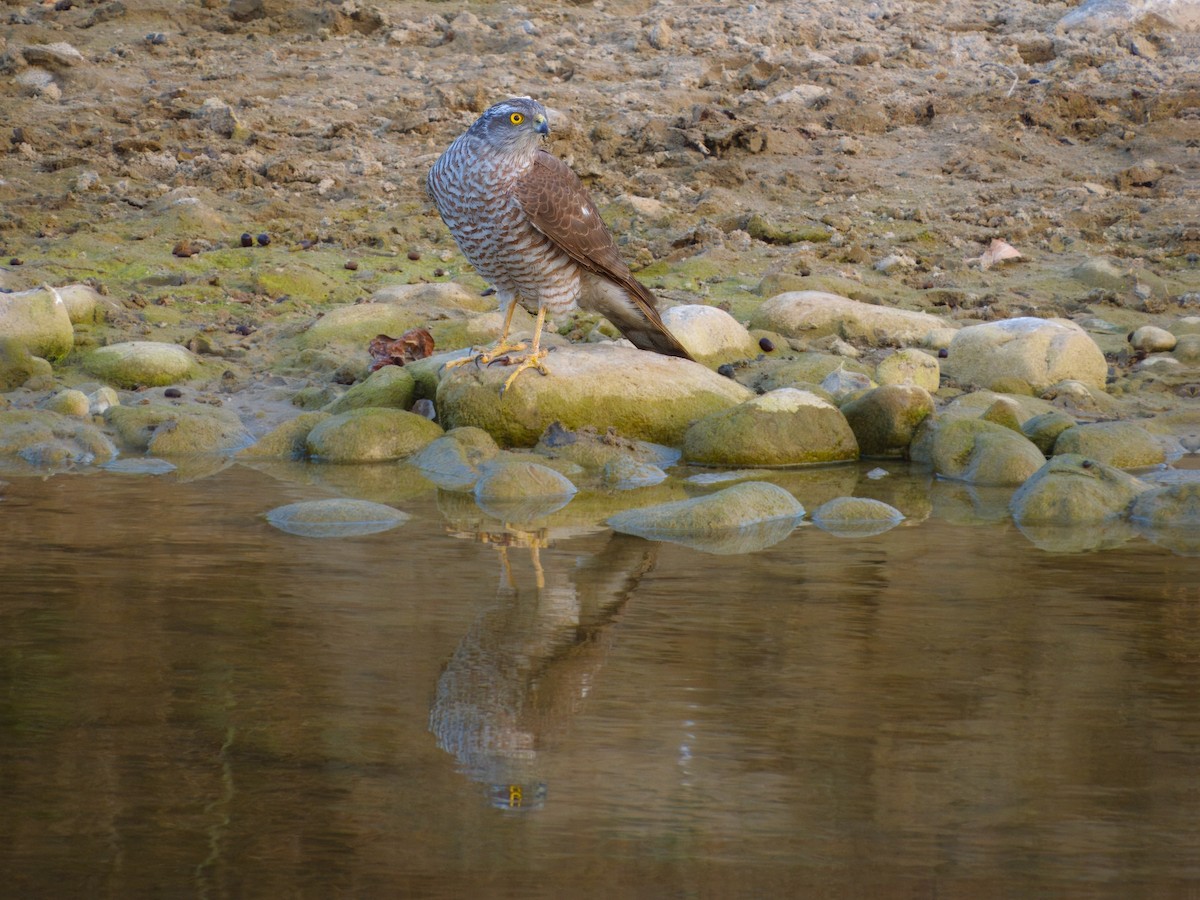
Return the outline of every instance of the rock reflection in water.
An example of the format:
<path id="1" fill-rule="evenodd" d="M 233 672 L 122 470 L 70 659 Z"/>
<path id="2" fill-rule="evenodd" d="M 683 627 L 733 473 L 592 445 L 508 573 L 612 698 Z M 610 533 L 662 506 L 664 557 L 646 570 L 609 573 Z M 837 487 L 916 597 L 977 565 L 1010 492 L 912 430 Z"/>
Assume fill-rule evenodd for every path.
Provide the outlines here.
<path id="1" fill-rule="evenodd" d="M 537 809 L 548 796 L 538 756 L 560 736 L 580 708 L 605 661 L 620 614 L 641 579 L 654 563 L 656 545 L 629 536 L 613 535 L 597 555 L 577 559 L 573 566 L 544 568 L 541 550 L 549 544 L 545 532 L 521 532 L 509 527 L 500 533 L 478 532 L 477 538 L 498 544 L 502 572 L 496 602 L 470 626 L 439 679 L 428 725 L 441 748 L 454 755 L 465 776 L 486 786 L 494 805 L 506 809 Z M 518 546 L 528 553 L 531 572 L 515 572 L 508 552 Z"/>

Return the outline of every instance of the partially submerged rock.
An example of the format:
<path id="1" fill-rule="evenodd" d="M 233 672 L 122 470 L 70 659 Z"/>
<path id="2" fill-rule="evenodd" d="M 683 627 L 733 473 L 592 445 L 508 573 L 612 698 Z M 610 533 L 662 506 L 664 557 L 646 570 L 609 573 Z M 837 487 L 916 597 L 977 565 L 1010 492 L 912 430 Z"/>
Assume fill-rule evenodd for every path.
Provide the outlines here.
<path id="1" fill-rule="evenodd" d="M 859 537 L 881 534 L 898 525 L 906 517 L 900 511 L 884 502 L 868 498 L 852 497 L 839 497 L 824 503 L 811 514 L 812 521 L 823 530 L 842 537 Z"/>
<path id="2" fill-rule="evenodd" d="M 422 416 L 402 410 L 379 408 L 365 408 L 350 411 L 324 419 L 309 432 L 306 439 L 306 451 L 316 460 L 333 463 L 362 463 L 401 459 L 411 455 L 443 434 L 442 427 Z"/>
<path id="3" fill-rule="evenodd" d="M 1043 465 L 1045 458 L 1033 443 L 1019 433 L 1001 425 L 979 419 L 959 419 L 940 426 L 934 435 L 932 446 L 932 461 L 935 473 L 943 477 L 988 486 L 1020 485 Z"/>
<path id="4" fill-rule="evenodd" d="M 1119 469 L 1077 454 L 1062 454 L 1048 461 L 1015 492 L 1009 504 L 1014 518 L 1020 524 L 1069 526 L 1098 522 L 1121 516 L 1137 496 L 1148 489 L 1145 483 Z"/>
<path id="5" fill-rule="evenodd" d="M 457 491 L 471 490 L 481 476 L 483 464 L 495 457 L 500 451 L 498 446 L 488 433 L 478 428 L 468 426 L 453 429 L 428 444 L 408 460 L 424 477 L 444 490 Z"/>
<path id="6" fill-rule="evenodd" d="M 514 461 L 501 457 L 483 464 L 481 476 L 475 485 L 474 495 L 479 506 L 490 514 L 507 521 L 528 522 L 547 515 L 564 507 L 577 492 L 575 485 L 566 477 L 549 467 L 529 461 Z"/>
<path id="7" fill-rule="evenodd" d="M 228 410 L 201 404 L 183 404 L 179 405 L 150 404 L 133 406 L 112 406 L 105 413 L 105 420 L 116 432 L 123 447 L 159 456 L 225 453 L 240 450 L 254 442 L 236 414 Z"/>
<path id="8" fill-rule="evenodd" d="M 298 459 L 307 454 L 307 439 L 310 432 L 319 424 L 330 417 L 330 413 L 319 411 L 305 413 L 282 423 L 260 438 L 253 444 L 241 450 L 238 455 L 244 458 L 265 458 Z"/>
<path id="9" fill-rule="evenodd" d="M 533 371 L 523 372 L 501 397 L 500 390 L 512 369 L 501 365 L 486 367 L 466 365 L 446 370 L 437 389 L 437 408 L 447 428 L 473 424 L 489 432 L 501 446 L 533 446 L 553 421 L 573 430 L 591 425 L 602 431 L 611 427 L 624 436 L 677 446 L 691 421 L 749 398 L 751 391 L 694 362 L 614 345 L 566 346 L 546 358 L 548 377 Z"/>
<path id="10" fill-rule="evenodd" d="M 47 410 L 0 410 L 0 469 L 10 469 L 20 473 L 57 470 L 106 462 L 116 456 L 116 449 L 111 440 L 96 427 L 78 418 Z"/>
<path id="11" fill-rule="evenodd" d="M 811 392 L 788 388 L 781 388 L 701 419 L 691 426 L 684 437 L 683 451 L 686 461 L 707 465 L 732 466 L 786 466 L 849 461 L 858 458 L 859 448 L 853 432 L 839 409 Z"/>
<path id="12" fill-rule="evenodd" d="M 266 514 L 268 522 L 282 531 L 306 537 L 347 537 L 376 533 L 396 527 L 409 519 L 409 515 L 386 505 L 363 500 L 339 498 L 305 501 L 275 508 Z"/>
<path id="13" fill-rule="evenodd" d="M 1129 510 L 1130 519 L 1147 538 L 1180 554 L 1190 556 L 1200 555 L 1200 482 L 1184 482 L 1150 490 L 1138 496 Z"/>
<path id="14" fill-rule="evenodd" d="M 702 497 L 624 511 L 608 518 L 608 524 L 616 531 L 655 540 L 671 541 L 714 553 L 740 553 L 760 549 L 785 538 L 804 515 L 804 508 L 787 490 L 767 482 L 745 482 Z"/>
<path id="15" fill-rule="evenodd" d="M 861 454 L 866 457 L 882 457 L 905 456 L 919 425 L 934 412 L 933 400 L 927 391 L 918 386 L 909 384 L 881 385 L 845 403 L 841 409 L 858 442 Z"/>

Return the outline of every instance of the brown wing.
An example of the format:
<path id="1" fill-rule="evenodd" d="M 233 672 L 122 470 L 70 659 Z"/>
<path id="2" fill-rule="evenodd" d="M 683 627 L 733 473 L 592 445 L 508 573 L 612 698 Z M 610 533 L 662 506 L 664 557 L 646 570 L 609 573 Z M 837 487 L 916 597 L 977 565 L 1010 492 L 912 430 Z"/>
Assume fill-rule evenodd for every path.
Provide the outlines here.
<path id="1" fill-rule="evenodd" d="M 602 220 L 583 183 L 565 163 L 543 150 L 539 150 L 532 168 L 515 186 L 514 195 L 531 223 L 585 270 L 612 282 L 624 290 L 632 306 L 623 308 L 613 303 L 598 309 L 639 348 L 690 359 L 690 355 L 666 328 L 657 312 L 655 296 L 634 277 L 620 256 L 612 235 Z"/>

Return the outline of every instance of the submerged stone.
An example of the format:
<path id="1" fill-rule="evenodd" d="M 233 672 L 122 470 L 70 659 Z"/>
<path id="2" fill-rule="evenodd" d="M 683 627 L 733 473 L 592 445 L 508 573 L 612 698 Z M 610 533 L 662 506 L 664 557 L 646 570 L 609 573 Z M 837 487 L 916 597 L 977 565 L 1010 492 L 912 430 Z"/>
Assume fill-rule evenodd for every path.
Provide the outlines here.
<path id="1" fill-rule="evenodd" d="M 624 511 L 608 518 L 608 524 L 616 531 L 649 539 L 672 541 L 714 553 L 741 553 L 767 546 L 787 536 L 804 515 L 804 508 L 791 493 L 776 485 L 765 482 L 747 482 L 701 497 Z"/>
<path id="2" fill-rule="evenodd" d="M 826 502 L 812 512 L 811 519 L 820 529 L 836 535 L 848 537 L 869 536 L 884 533 L 897 525 L 906 518 L 900 511 L 884 502 L 868 498 L 840 497 Z"/>
<path id="3" fill-rule="evenodd" d="M 411 516 L 389 506 L 364 500 L 334 498 L 325 500 L 307 501 L 286 505 L 272 510 L 265 515 L 269 523 L 282 531 L 306 537 L 346 537 L 370 534 L 388 530 L 406 522 Z"/>

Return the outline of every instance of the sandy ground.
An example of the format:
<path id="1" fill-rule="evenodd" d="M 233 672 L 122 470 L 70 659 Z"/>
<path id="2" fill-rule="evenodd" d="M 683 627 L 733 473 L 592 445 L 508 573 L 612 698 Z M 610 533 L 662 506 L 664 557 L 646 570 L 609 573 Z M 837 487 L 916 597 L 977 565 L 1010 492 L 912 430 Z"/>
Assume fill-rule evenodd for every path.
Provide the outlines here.
<path id="1" fill-rule="evenodd" d="M 423 192 L 424 175 L 435 156 L 490 103 L 509 95 L 532 94 L 553 110 L 551 148 L 587 181 L 635 271 L 669 301 L 719 303 L 742 317 L 777 290 L 811 287 L 966 320 L 1065 315 L 1093 331 L 1119 375 L 1136 361 L 1123 337 L 1141 323 L 1169 326 L 1200 312 L 1197 35 L 1154 15 L 1058 26 L 1076 4 L 1056 2 L 770 2 L 746 4 L 616 1 L 586 3 L 321 3 L 124 0 L 9 3 L 0 7 L 0 263 L 0 289 L 91 279 L 113 302 L 109 323 L 80 335 L 83 346 L 142 335 L 185 343 L 228 358 L 236 376 L 250 382 L 270 370 L 286 339 L 328 304 L 356 301 L 387 282 L 458 279 L 480 289 Z M 972 262 L 998 237 L 1021 251 L 1022 259 L 986 268 Z M 242 233 L 271 241 L 241 249 Z"/>

